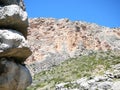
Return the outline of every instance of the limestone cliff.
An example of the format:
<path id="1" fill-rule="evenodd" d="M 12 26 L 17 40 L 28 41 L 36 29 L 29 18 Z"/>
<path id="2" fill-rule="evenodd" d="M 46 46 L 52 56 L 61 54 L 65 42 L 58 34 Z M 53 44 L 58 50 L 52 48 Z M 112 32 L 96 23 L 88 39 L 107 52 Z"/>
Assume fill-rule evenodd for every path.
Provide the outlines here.
<path id="1" fill-rule="evenodd" d="M 27 63 L 31 64 L 29 65 L 33 73 L 37 73 L 43 70 L 45 70 L 49 68 L 54 65 L 57 65 L 65 60 L 69 58 L 72 58 L 83 55 L 89 55 L 94 52 L 101 51 L 106 51 L 110 50 L 119 52 L 120 48 L 120 28 L 112 28 L 100 26 L 96 24 L 79 21 L 75 21 L 73 22 L 68 19 L 63 19 L 45 18 L 32 18 L 34 19 L 29 19 L 30 24 L 28 30 L 28 41 L 30 45 L 30 47 L 33 53 L 33 54 L 28 58 Z"/>

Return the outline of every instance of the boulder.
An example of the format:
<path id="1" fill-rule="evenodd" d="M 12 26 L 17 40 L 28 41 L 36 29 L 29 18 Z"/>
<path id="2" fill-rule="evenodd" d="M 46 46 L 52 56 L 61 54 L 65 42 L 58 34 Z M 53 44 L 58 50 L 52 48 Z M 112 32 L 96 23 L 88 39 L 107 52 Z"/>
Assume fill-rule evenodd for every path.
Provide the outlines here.
<path id="1" fill-rule="evenodd" d="M 14 58 L 15 60 L 15 62 L 20 63 L 26 60 L 32 53 L 30 49 L 26 47 L 21 47 L 23 48 L 15 48 L 9 49 L 3 52 L 0 52 L 0 58 L 4 57 L 9 58 Z"/>
<path id="2" fill-rule="evenodd" d="M 25 6 L 24 5 L 23 0 L 0 0 L 0 90 L 24 90 L 32 83 L 32 79 L 31 75 L 29 71 L 26 67 L 24 63 L 24 62 L 32 53 L 28 46 L 26 39 L 27 34 L 28 20 L 27 14 L 25 10 Z"/>
<path id="3" fill-rule="evenodd" d="M 19 64 L 17 64 L 13 61 L 9 61 L 9 60 L 5 58 L 1 58 L 0 61 L 0 90 L 25 90 L 27 86 L 31 84 L 32 83 L 32 79 L 30 74 L 27 68 L 26 67 Z"/>
<path id="4" fill-rule="evenodd" d="M 20 32 L 14 30 L 6 29 L 0 29 L 0 51 L 3 52 L 5 50 L 12 48 L 17 48 L 24 47 L 28 47 L 27 42 L 24 37 Z"/>
<path id="5" fill-rule="evenodd" d="M 20 63 L 24 61 L 25 61 L 25 59 L 29 57 L 31 54 L 32 53 L 27 44 L 27 42 L 24 37 L 20 32 L 13 30 L 7 29 L 9 30 L 5 29 L 0 29 L 0 58 L 5 57 L 9 58 L 13 58 L 17 61 L 15 62 L 20 62 Z"/>
<path id="6" fill-rule="evenodd" d="M 27 33 L 28 21 L 27 13 L 21 9 L 18 5 L 7 5 L 9 6 L 0 7 L 0 28 L 13 29 L 20 32 L 26 37 Z"/>
<path id="7" fill-rule="evenodd" d="M 0 0 L 0 5 L 3 6 L 15 4 L 20 6 L 23 10 L 25 10 L 25 6 L 23 0 Z"/>
<path id="8" fill-rule="evenodd" d="M 113 83 L 115 84 L 112 85 L 112 89 L 110 90 L 120 90 L 120 80 Z"/>

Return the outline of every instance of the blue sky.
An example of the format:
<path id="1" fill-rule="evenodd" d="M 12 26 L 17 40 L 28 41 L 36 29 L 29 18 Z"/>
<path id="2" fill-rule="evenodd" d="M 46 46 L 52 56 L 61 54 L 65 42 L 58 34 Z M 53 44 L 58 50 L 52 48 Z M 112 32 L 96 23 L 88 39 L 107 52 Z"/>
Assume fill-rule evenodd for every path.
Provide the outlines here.
<path id="1" fill-rule="evenodd" d="M 89 22 L 96 23 L 103 26 L 114 27 L 120 27 L 120 0 L 24 0 L 27 9 L 28 15 L 30 18 L 37 17 L 44 17 L 61 18 L 69 18 L 69 19 L 74 21 L 77 20 Z"/>

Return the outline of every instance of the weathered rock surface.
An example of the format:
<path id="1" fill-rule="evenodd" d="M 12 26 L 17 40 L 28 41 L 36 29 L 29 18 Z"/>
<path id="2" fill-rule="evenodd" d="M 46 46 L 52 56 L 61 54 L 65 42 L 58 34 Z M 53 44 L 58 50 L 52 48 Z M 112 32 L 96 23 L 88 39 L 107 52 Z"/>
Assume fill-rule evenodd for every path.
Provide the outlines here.
<path id="1" fill-rule="evenodd" d="M 115 81 L 117 82 L 114 82 L 113 87 L 112 85 L 112 90 L 120 90 L 120 81 Z"/>
<path id="2" fill-rule="evenodd" d="M 6 29 L 0 29 L 0 51 L 4 51 L 12 48 L 17 48 L 28 47 L 27 42 L 24 37 L 20 32 L 14 30 Z"/>
<path id="3" fill-rule="evenodd" d="M 23 47 L 21 48 L 15 48 L 9 49 L 3 52 L 0 52 L 0 58 L 4 57 L 8 58 L 12 58 L 16 59 L 17 60 L 15 61 L 20 63 L 24 61 L 32 54 L 31 50 L 27 47 Z"/>
<path id="4" fill-rule="evenodd" d="M 24 10 L 25 10 L 25 6 L 23 0 L 0 0 L 0 6 L 3 6 L 15 4 L 19 6 Z"/>
<path id="5" fill-rule="evenodd" d="M 17 31 L 8 29 L 7 30 L 5 29 L 0 29 L 0 58 L 5 57 L 13 58 L 17 60 L 17 62 L 22 62 L 26 60 L 31 54 L 32 53 L 28 47 L 27 42 L 22 34 Z"/>
<path id="6" fill-rule="evenodd" d="M 20 32 L 26 37 L 27 33 L 28 22 L 27 13 L 21 9 L 18 5 L 7 5 L 9 6 L 0 7 L 0 28 L 13 29 Z"/>
<path id="7" fill-rule="evenodd" d="M 83 55 L 89 55 L 94 52 L 99 51 L 108 51 L 106 50 L 120 51 L 120 28 L 112 28 L 104 27 L 94 24 L 85 22 L 77 21 L 73 22 L 68 19 L 63 19 L 45 18 L 32 18 L 34 19 L 29 19 L 30 24 L 28 30 L 28 41 L 30 45 L 30 47 L 33 52 L 33 54 L 29 58 L 27 63 L 31 63 L 31 66 L 33 68 L 34 68 L 33 72 L 36 73 L 40 72 L 38 71 L 49 69 L 51 66 L 59 64 L 61 62 L 70 58 L 74 58 Z M 33 63 L 35 64 L 32 65 L 32 62 Z"/>
<path id="8" fill-rule="evenodd" d="M 3 58 L 1 58 L 0 61 L 0 90 L 25 90 L 26 87 L 31 84 L 32 80 L 32 79 L 28 70 L 26 67 L 19 64 L 16 64 L 13 59 L 7 60 L 9 59 Z"/>
<path id="9" fill-rule="evenodd" d="M 0 90 L 25 90 L 32 82 L 31 74 L 30 74 L 28 69 L 26 67 L 24 63 L 24 62 L 31 54 L 32 53 L 27 44 L 26 37 L 27 33 L 28 21 L 27 14 L 25 10 L 25 6 L 24 5 L 23 0 L 0 0 Z"/>
<path id="10" fill-rule="evenodd" d="M 113 69 L 114 67 L 114 71 L 112 72 L 105 71 L 107 72 L 103 75 L 99 76 L 97 76 L 89 78 L 84 77 L 75 81 L 70 82 L 62 83 L 56 85 L 56 90 L 120 90 L 120 85 L 119 87 L 120 81 L 120 77 L 118 77 L 116 76 L 116 72 L 117 70 L 117 75 L 120 75 L 120 68 L 119 70 L 120 64 L 118 64 L 112 67 Z M 70 87 L 65 87 L 68 86 Z"/>

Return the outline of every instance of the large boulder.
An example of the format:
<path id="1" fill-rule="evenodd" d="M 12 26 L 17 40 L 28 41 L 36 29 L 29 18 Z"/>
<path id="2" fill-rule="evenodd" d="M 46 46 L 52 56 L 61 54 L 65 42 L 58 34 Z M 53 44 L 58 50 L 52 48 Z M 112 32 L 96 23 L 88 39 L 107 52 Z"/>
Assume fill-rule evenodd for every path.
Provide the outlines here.
<path id="1" fill-rule="evenodd" d="M 18 5 L 7 5 L 9 6 L 0 7 L 0 28 L 13 29 L 20 32 L 26 37 L 27 33 L 28 21 L 27 13 L 21 9 Z"/>
<path id="2" fill-rule="evenodd" d="M 15 4 L 20 6 L 23 10 L 25 10 L 25 6 L 23 0 L 0 0 L 0 5 L 3 6 Z"/>
<path id="3" fill-rule="evenodd" d="M 4 57 L 9 58 L 14 58 L 15 60 L 15 62 L 20 63 L 24 62 L 32 53 L 30 49 L 26 47 L 21 47 L 23 48 L 14 48 L 7 50 L 3 52 L 0 52 L 0 58 Z"/>
<path id="4" fill-rule="evenodd" d="M 30 74 L 28 70 L 25 66 L 18 64 L 17 64 L 13 61 L 11 61 L 5 58 L 1 58 L 0 61 L 0 90 L 25 90 L 27 86 L 31 84 L 32 83 L 32 79 Z"/>
<path id="5" fill-rule="evenodd" d="M 25 66 L 24 62 L 32 53 L 27 44 L 26 38 L 27 34 L 28 20 L 27 14 L 25 10 L 25 6 L 24 5 L 23 0 L 0 0 L 0 90 L 24 90 L 32 83 L 32 79 L 28 69 Z"/>
<path id="6" fill-rule="evenodd" d="M 24 37 L 20 32 L 14 30 L 8 29 L 0 29 L 0 50 L 1 52 L 12 48 L 19 48 L 24 47 L 28 47 L 27 42 Z"/>
<path id="7" fill-rule="evenodd" d="M 15 62 L 20 62 L 20 63 L 26 60 L 26 58 L 30 56 L 32 52 L 31 51 L 28 47 L 27 42 L 24 37 L 20 32 L 13 30 L 7 29 L 9 30 L 5 29 L 0 29 L 0 58 L 5 57 L 9 58 L 13 58 L 17 61 Z"/>

